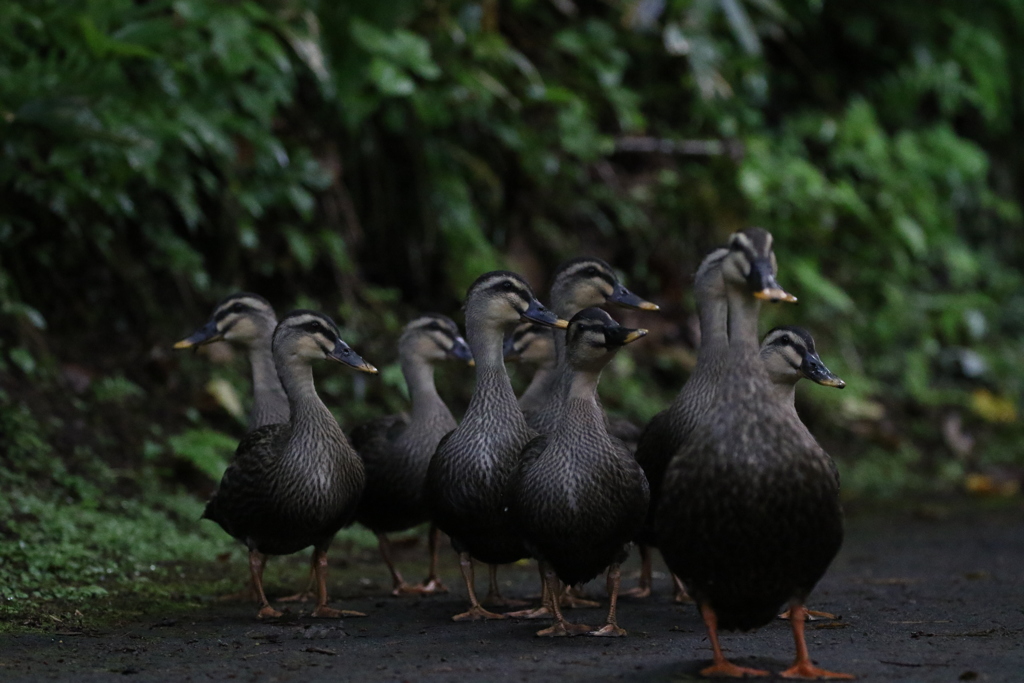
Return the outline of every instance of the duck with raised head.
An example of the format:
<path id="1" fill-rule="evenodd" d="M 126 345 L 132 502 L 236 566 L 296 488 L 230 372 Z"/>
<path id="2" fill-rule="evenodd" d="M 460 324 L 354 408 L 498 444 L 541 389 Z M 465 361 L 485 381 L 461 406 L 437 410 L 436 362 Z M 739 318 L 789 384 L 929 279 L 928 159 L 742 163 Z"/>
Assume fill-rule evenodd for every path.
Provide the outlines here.
<path id="1" fill-rule="evenodd" d="M 548 605 L 557 623 L 537 633 L 542 636 L 561 636 L 584 632 L 602 636 L 625 636 L 615 618 L 620 575 L 619 564 L 625 559 L 628 545 L 646 515 L 649 494 L 646 477 L 624 443 L 608 433 L 597 391 L 600 372 L 620 348 L 646 335 L 646 330 L 622 327 L 600 308 L 587 308 L 575 315 L 567 328 L 566 360 L 572 371 L 564 384 L 557 426 L 549 434 L 536 437 L 526 446 L 511 496 L 511 510 L 526 540 L 526 546 L 541 563 L 547 589 Z M 550 599 L 562 593 L 559 581 L 571 586 L 588 581 L 607 569 L 610 606 L 605 626 L 593 632 L 589 626 L 568 623 L 563 617 L 558 600 Z"/>
<path id="2" fill-rule="evenodd" d="M 725 285 L 722 275 L 722 263 L 727 259 L 743 258 L 732 247 L 720 247 L 713 250 L 703 259 L 694 279 L 694 292 L 700 323 L 701 340 L 694 370 L 669 407 L 654 416 L 643 430 L 635 454 L 648 479 L 651 495 L 648 513 L 636 539 L 641 560 L 640 584 L 624 594 L 638 598 L 648 597 L 651 592 L 652 566 L 650 548 L 655 545 L 653 519 L 665 470 L 674 453 L 685 440 L 699 416 L 712 404 L 717 383 L 725 368 L 727 345 L 727 306 Z M 680 602 L 686 599 L 681 583 L 676 580 L 676 597 Z"/>
<path id="3" fill-rule="evenodd" d="M 752 228 L 731 236 L 728 248 L 739 256 L 722 262 L 727 302 L 727 359 L 710 406 L 703 412 L 668 464 L 655 514 L 654 527 L 658 545 L 670 569 L 684 581 L 704 621 L 713 651 L 713 663 L 700 672 L 706 676 L 767 676 L 769 672 L 735 665 L 724 657 L 718 639 L 719 630 L 749 630 L 768 624 L 787 602 L 794 617 L 790 620 L 797 652 L 794 664 L 780 675 L 787 678 L 846 679 L 853 677 L 817 668 L 810 660 L 804 636 L 805 600 L 827 569 L 842 543 L 843 526 L 838 477 L 833 463 L 791 409 L 779 405 L 761 357 L 757 334 L 760 300 L 795 301 L 775 281 L 776 265 L 769 232 Z"/>
<path id="4" fill-rule="evenodd" d="M 457 426 L 455 419 L 437 390 L 434 379 L 434 365 L 448 359 L 471 364 L 472 355 L 455 322 L 441 314 L 425 314 L 409 322 L 405 327 L 398 344 L 400 362 L 412 405 L 410 414 L 391 415 L 373 420 L 352 430 L 350 440 L 364 462 L 366 473 L 366 484 L 355 519 L 376 534 L 382 556 L 392 575 L 393 595 L 447 592 L 437 573 L 438 529 L 432 524 L 429 533 L 430 568 L 427 579 L 420 585 L 407 584 L 393 562 L 388 533 L 406 530 L 430 520 L 424 495 L 424 484 L 430 460 L 441 438 Z"/>
<path id="5" fill-rule="evenodd" d="M 543 307 L 525 281 L 514 272 L 492 271 L 479 277 L 468 290 L 465 306 L 466 334 L 476 365 L 476 382 L 473 394 L 461 424 L 441 440 L 429 464 L 426 483 L 426 495 L 433 522 L 449 536 L 460 559 L 460 566 L 471 605 L 469 610 L 453 617 L 456 621 L 501 618 L 505 616 L 484 610 L 474 590 L 472 557 L 491 565 L 513 562 L 528 556 L 522 537 L 506 510 L 507 490 L 511 478 L 518 469 L 522 448 L 536 433 L 529 427 L 517 402 L 503 359 L 503 342 L 506 331 L 523 319 L 563 328 L 568 324 Z"/>
<path id="6" fill-rule="evenodd" d="M 207 322 L 187 337 L 174 344 L 175 349 L 197 348 L 221 340 L 246 349 L 251 369 L 253 400 L 246 431 L 250 432 L 265 425 L 288 422 L 290 412 L 288 400 L 277 374 L 271 349 L 272 337 L 277 324 L 276 314 L 271 304 L 262 296 L 249 292 L 240 292 L 230 295 L 218 303 Z M 252 600 L 257 598 L 256 590 L 250 579 L 245 589 L 218 597 L 221 601 Z M 307 600 L 311 594 L 309 589 L 295 595 L 279 599 L 284 601 Z M 314 572 L 310 569 L 310 588 L 314 587 Z"/>
<path id="7" fill-rule="evenodd" d="M 203 516 L 218 523 L 225 531 L 248 546 L 251 576 L 258 596 L 260 618 L 281 616 L 268 602 L 261 584 L 266 556 L 292 554 L 312 545 L 318 595 L 313 617 L 362 616 L 327 607 L 326 552 L 337 530 L 352 522 L 364 484 L 364 466 L 330 411 L 319 398 L 314 387 L 311 362 L 324 359 L 335 360 L 364 372 L 376 373 L 376 369 L 357 355 L 341 338 L 336 325 L 329 317 L 312 311 L 299 310 L 288 314 L 277 324 L 272 341 L 272 351 L 276 369 L 291 406 L 288 422 L 266 425 L 245 435 L 215 492 L 207 504 Z"/>
<path id="8" fill-rule="evenodd" d="M 265 425 L 287 422 L 289 417 L 289 407 L 288 400 L 277 374 L 271 350 L 272 337 L 277 324 L 276 315 L 270 303 L 264 297 L 248 292 L 240 292 L 228 296 L 219 303 L 206 323 L 186 338 L 173 345 L 175 349 L 194 348 L 222 340 L 247 349 L 251 370 L 253 394 L 253 405 L 248 421 L 247 432 Z"/>
<path id="9" fill-rule="evenodd" d="M 604 260 L 594 257 L 578 257 L 563 262 L 555 271 L 550 292 L 551 308 L 560 318 L 568 320 L 585 308 L 612 304 L 627 308 L 649 311 L 660 310 L 657 305 L 638 296 L 626 288 L 618 279 L 612 268 Z M 565 334 L 553 334 L 556 363 L 555 372 L 545 374 L 545 382 L 534 390 L 539 399 L 534 405 L 532 400 L 524 409 L 528 424 L 540 434 L 550 433 L 557 423 L 560 410 L 560 395 L 571 371 L 565 360 Z M 617 422 L 617 427 L 630 432 L 634 429 L 631 424 Z"/>
<path id="10" fill-rule="evenodd" d="M 783 326 L 772 329 L 763 339 L 759 354 L 768 374 L 778 405 L 787 406 L 795 410 L 795 388 L 798 381 L 805 378 L 824 386 L 843 388 L 846 384 L 825 366 L 816 351 L 813 338 L 806 329 L 794 326 Z M 642 561 L 641 574 L 638 587 L 627 593 L 635 598 L 649 596 L 652 583 L 650 549 L 646 544 L 639 544 Z M 660 459 L 647 458 L 645 473 L 660 484 L 669 459 L 663 455 Z M 685 602 L 689 599 L 678 577 L 673 576 L 676 589 L 675 602 Z M 814 617 L 835 618 L 831 614 L 807 610 Z M 715 343 L 713 339 L 706 343 Z"/>

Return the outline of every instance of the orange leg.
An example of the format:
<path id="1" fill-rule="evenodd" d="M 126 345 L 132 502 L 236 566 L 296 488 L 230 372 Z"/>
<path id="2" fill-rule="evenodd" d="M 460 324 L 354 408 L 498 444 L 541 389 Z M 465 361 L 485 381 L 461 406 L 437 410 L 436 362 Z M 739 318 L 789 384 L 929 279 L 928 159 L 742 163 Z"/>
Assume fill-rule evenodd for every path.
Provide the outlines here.
<path id="1" fill-rule="evenodd" d="M 440 531 L 436 525 L 431 524 L 428 535 L 428 539 L 430 557 L 429 574 L 420 587 L 420 592 L 426 594 L 443 593 L 447 593 L 448 589 L 443 584 L 439 577 L 437 569 L 438 561 L 438 554 L 440 535 Z"/>
<path id="2" fill-rule="evenodd" d="M 399 571 L 394 564 L 392 557 L 390 541 L 385 533 L 377 533 L 379 551 L 387 566 L 391 575 L 393 583 L 392 595 L 396 596 L 419 593 L 418 588 L 407 584 Z"/>
<path id="3" fill-rule="evenodd" d="M 619 637 L 627 635 L 626 631 L 618 626 L 616 616 L 618 594 L 621 581 L 621 574 L 619 564 L 612 564 L 608 570 L 606 580 L 607 591 L 609 596 L 610 604 L 605 626 L 598 630 L 590 633 L 590 635 L 608 637 Z"/>
<path id="4" fill-rule="evenodd" d="M 366 614 L 355 611 L 334 609 L 327 606 L 328 598 L 326 583 L 327 575 L 327 558 L 326 551 L 316 548 L 313 559 L 317 583 L 317 603 L 311 615 L 312 617 L 329 618 L 354 617 L 365 617 Z"/>
<path id="5" fill-rule="evenodd" d="M 675 589 L 674 598 L 674 603 L 692 603 L 693 599 L 689 595 L 681 579 L 673 573 L 672 577 Z"/>
<path id="6" fill-rule="evenodd" d="M 509 607 L 520 607 L 529 604 L 525 601 L 514 599 L 506 598 L 501 595 L 497 578 L 497 565 L 490 564 L 489 566 L 489 590 L 483 602 L 486 606 Z"/>
<path id="7" fill-rule="evenodd" d="M 505 619 L 506 615 L 489 612 L 482 607 L 475 592 L 474 583 L 474 573 L 472 561 L 468 553 L 460 553 L 460 568 L 471 604 L 470 609 L 463 613 L 458 614 L 452 617 L 452 621 L 473 621 L 485 619 Z"/>
<path id="8" fill-rule="evenodd" d="M 304 591 L 288 596 L 277 599 L 280 602 L 308 602 L 316 597 L 316 554 L 314 550 L 311 556 L 310 568 L 307 587 Z"/>
<path id="9" fill-rule="evenodd" d="M 701 604 L 700 609 L 713 650 L 713 664 L 701 670 L 700 675 L 707 677 L 725 677 L 740 678 L 749 676 L 753 677 L 768 676 L 769 672 L 740 666 L 730 663 L 723 655 L 718 638 L 717 616 L 712 608 L 706 604 Z"/>
<path id="10" fill-rule="evenodd" d="M 806 617 L 806 608 L 801 604 L 792 604 L 790 611 L 792 616 L 790 620 L 797 652 L 794 664 L 788 669 L 780 674 L 781 677 L 791 679 L 808 679 L 851 680 L 856 677 L 849 674 L 832 672 L 816 667 L 810 659 L 806 644 L 804 632 Z"/>
<path id="11" fill-rule="evenodd" d="M 638 544 L 638 548 L 641 560 L 641 567 L 640 574 L 637 586 L 623 593 L 626 596 L 636 598 L 646 598 L 651 595 L 652 579 L 652 564 L 650 548 L 644 544 Z"/>
<path id="12" fill-rule="evenodd" d="M 538 566 L 542 590 L 541 593 L 541 606 L 533 609 L 527 609 L 506 613 L 510 618 L 525 619 L 538 619 L 548 617 L 552 615 L 552 611 L 549 605 L 550 601 L 548 586 L 545 577 L 543 562 L 538 562 Z"/>
<path id="13" fill-rule="evenodd" d="M 593 608 L 601 606 L 598 602 L 584 598 L 582 591 L 572 586 L 566 586 L 560 597 L 560 607 L 567 608 Z"/>
<path id="14" fill-rule="evenodd" d="M 573 624 L 566 621 L 562 615 L 557 597 L 562 593 L 561 584 L 553 569 L 546 563 L 542 563 L 542 568 L 547 586 L 549 598 L 549 605 L 557 622 L 552 626 L 537 632 L 536 636 L 569 636 L 587 633 L 593 630 L 589 626 L 582 624 Z"/>
<path id="15" fill-rule="evenodd" d="M 251 582 L 256 594 L 259 610 L 257 616 L 260 619 L 281 617 L 282 613 L 272 608 L 266 598 L 262 584 L 262 578 L 266 560 L 266 556 L 255 550 L 250 549 L 249 554 L 249 563 L 251 578 Z"/>

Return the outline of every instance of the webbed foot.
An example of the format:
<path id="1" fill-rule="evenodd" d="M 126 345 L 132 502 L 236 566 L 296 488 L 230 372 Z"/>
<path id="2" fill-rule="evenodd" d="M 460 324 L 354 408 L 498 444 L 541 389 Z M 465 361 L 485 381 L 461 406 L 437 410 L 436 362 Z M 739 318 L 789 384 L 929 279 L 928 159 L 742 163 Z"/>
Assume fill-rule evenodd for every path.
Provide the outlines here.
<path id="1" fill-rule="evenodd" d="M 563 621 L 557 622 L 550 627 L 537 632 L 537 637 L 557 637 L 581 635 L 589 633 L 592 631 L 591 627 L 583 624 L 575 624 Z"/>
<path id="2" fill-rule="evenodd" d="M 480 606 L 473 606 L 465 612 L 452 616 L 452 620 L 457 622 L 468 621 L 493 620 L 502 619 L 507 619 L 506 615 L 491 612 Z"/>
<path id="3" fill-rule="evenodd" d="M 588 633 L 588 635 L 599 637 L 623 637 L 627 635 L 627 631 L 615 624 L 607 624 L 599 629 Z"/>

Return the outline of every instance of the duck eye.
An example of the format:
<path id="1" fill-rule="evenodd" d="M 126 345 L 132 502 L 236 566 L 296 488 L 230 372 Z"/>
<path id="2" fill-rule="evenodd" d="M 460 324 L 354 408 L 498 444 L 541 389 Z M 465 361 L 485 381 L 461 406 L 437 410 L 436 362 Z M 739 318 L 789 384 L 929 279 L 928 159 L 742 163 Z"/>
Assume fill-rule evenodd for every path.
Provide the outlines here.
<path id="1" fill-rule="evenodd" d="M 599 272 L 595 266 L 590 266 L 585 269 L 584 274 L 588 276 L 596 276 Z"/>
<path id="2" fill-rule="evenodd" d="M 511 291 L 514 289 L 514 285 L 510 281 L 507 281 L 503 282 L 502 287 L 505 291 Z"/>

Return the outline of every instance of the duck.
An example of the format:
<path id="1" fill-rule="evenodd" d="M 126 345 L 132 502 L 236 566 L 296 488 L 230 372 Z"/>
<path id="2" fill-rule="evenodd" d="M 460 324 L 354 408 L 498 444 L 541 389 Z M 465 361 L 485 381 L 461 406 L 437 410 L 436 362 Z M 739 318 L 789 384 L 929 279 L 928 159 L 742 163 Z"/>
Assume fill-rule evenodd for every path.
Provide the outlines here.
<path id="1" fill-rule="evenodd" d="M 779 326 L 769 331 L 762 340 L 759 355 L 767 372 L 777 405 L 795 410 L 795 389 L 798 381 L 805 378 L 821 385 L 842 389 L 846 383 L 827 368 L 816 351 L 813 337 L 805 328 L 794 326 Z M 649 596 L 652 583 L 652 570 L 649 546 L 640 543 L 639 549 L 642 567 L 638 587 L 627 593 L 635 598 Z M 652 462 L 648 458 L 644 473 L 660 482 L 664 475 L 664 468 L 668 463 L 668 457 Z M 685 602 L 689 600 L 684 587 L 677 577 L 673 576 L 676 602 Z M 808 610 L 809 614 L 821 618 L 835 618 L 827 613 Z M 660 465 L 661 469 L 655 473 L 652 469 Z M 714 339 L 707 339 L 704 343 L 714 343 Z"/>
<path id="2" fill-rule="evenodd" d="M 792 410 L 778 404 L 760 353 L 757 332 L 760 301 L 796 301 L 774 280 L 777 269 L 770 232 L 754 227 L 730 236 L 729 253 L 737 255 L 721 263 L 727 298 L 726 362 L 710 402 L 668 464 L 655 512 L 654 530 L 658 546 L 670 570 L 681 578 L 694 600 L 705 625 L 713 652 L 713 663 L 700 671 L 703 676 L 767 676 L 769 672 L 732 664 L 723 655 L 718 638 L 719 630 L 751 630 L 771 622 L 785 603 L 789 603 L 796 655 L 793 665 L 780 674 L 787 678 L 852 679 L 852 675 L 819 669 L 809 658 L 804 632 L 806 599 L 842 545 L 843 519 L 836 466 Z"/>
<path id="3" fill-rule="evenodd" d="M 449 317 L 438 314 L 424 314 L 406 324 L 398 343 L 400 364 L 412 404 L 411 413 L 381 417 L 354 428 L 351 433 L 351 442 L 363 461 L 367 482 L 356 513 L 356 521 L 372 531 L 378 538 L 380 552 L 392 576 L 394 595 L 447 592 L 437 573 L 438 528 L 432 524 L 429 533 L 430 570 L 426 581 L 414 586 L 407 583 L 392 561 L 391 545 L 386 534 L 412 528 L 430 520 L 424 496 L 424 483 L 430 460 L 441 438 L 457 426 L 456 420 L 437 391 L 434 380 L 434 365 L 445 360 L 455 360 L 471 364 L 472 355 L 455 322 Z"/>
<path id="4" fill-rule="evenodd" d="M 608 433 L 597 390 L 601 370 L 620 348 L 647 335 L 647 330 L 622 327 L 600 308 L 587 308 L 573 316 L 566 333 L 566 361 L 571 371 L 564 382 L 557 428 L 530 441 L 524 450 L 517 478 L 512 488 L 511 510 L 531 554 L 540 561 L 547 589 L 548 603 L 556 624 L 536 634 L 540 636 L 563 636 L 586 632 L 599 636 L 621 636 L 627 634 L 616 622 L 617 597 L 621 575 L 619 565 L 626 557 L 628 545 L 642 523 L 648 507 L 649 491 L 644 473 L 624 443 Z M 595 631 L 583 624 L 569 624 L 563 617 L 558 600 L 549 599 L 562 593 L 559 581 L 569 586 L 588 581 L 607 569 L 610 604 L 605 626 Z"/>
<path id="5" fill-rule="evenodd" d="M 514 362 L 533 367 L 534 371 L 529 383 L 518 398 L 518 403 L 524 414 L 541 409 L 546 402 L 550 384 L 555 376 L 557 364 L 554 336 L 550 327 L 526 321 L 516 326 L 511 334 L 506 337 L 504 344 L 504 358 L 506 362 Z"/>
<path id="6" fill-rule="evenodd" d="M 237 292 L 228 296 L 217 304 L 207 322 L 187 337 L 174 344 L 175 349 L 197 348 L 221 340 L 246 349 L 251 369 L 253 402 L 247 423 L 246 433 L 267 425 L 287 422 L 290 415 L 289 403 L 276 370 L 271 350 L 272 337 L 278 321 L 272 305 L 263 296 L 250 292 Z M 221 601 L 250 601 L 257 598 L 256 590 L 250 580 L 244 589 L 217 597 Z M 294 595 L 279 598 L 280 601 L 305 601 L 310 598 L 315 576 L 311 568 L 309 588 Z"/>
<path id="7" fill-rule="evenodd" d="M 551 309 L 559 318 L 568 320 L 585 308 L 610 304 L 645 311 L 658 311 L 659 306 L 636 295 L 622 284 L 609 264 L 597 257 L 585 256 L 570 259 L 562 263 L 556 268 L 550 290 Z M 565 334 L 553 334 L 556 362 L 555 372 L 546 375 L 543 385 L 536 388 L 536 393 L 542 399 L 524 410 L 528 424 L 540 434 L 550 433 L 557 423 L 560 409 L 559 403 L 562 387 L 571 371 L 565 362 Z M 634 427 L 621 424 L 617 425 L 629 434 Z"/>
<path id="8" fill-rule="evenodd" d="M 528 425 L 514 393 L 503 359 L 505 332 L 523 319 L 563 329 L 568 324 L 543 306 L 522 277 L 510 271 L 491 271 L 480 276 L 468 289 L 465 305 L 466 336 L 475 362 L 476 384 L 462 422 L 441 440 L 429 463 L 425 487 L 428 506 L 434 523 L 450 537 L 453 548 L 459 555 L 460 568 L 470 603 L 469 610 L 451 617 L 456 621 L 506 618 L 483 608 L 475 593 L 472 558 L 493 566 L 520 560 L 528 556 L 522 537 L 507 511 L 507 487 L 518 466 L 522 448 L 537 434 Z"/>
<path id="9" fill-rule="evenodd" d="M 217 304 L 207 322 L 187 337 L 174 344 L 175 349 L 195 348 L 217 341 L 224 340 L 247 350 L 251 370 L 253 394 L 253 406 L 248 419 L 247 432 L 269 424 L 288 422 L 290 412 L 288 400 L 277 374 L 271 350 L 272 337 L 278 321 L 272 305 L 262 296 L 249 292 L 238 292 L 228 296 Z"/>
<path id="10" fill-rule="evenodd" d="M 513 332 L 505 341 L 505 360 L 533 366 L 535 370 L 529 383 L 519 398 L 519 404 L 525 414 L 531 414 L 542 409 L 547 403 L 548 395 L 555 388 L 557 376 L 557 357 L 553 335 L 550 329 L 533 323 L 525 322 L 517 326 Z M 641 431 L 640 427 L 630 420 L 621 416 L 605 415 L 609 432 L 624 442 L 631 452 L 635 451 Z"/>
<path id="11" fill-rule="evenodd" d="M 365 480 L 364 465 L 326 405 L 315 392 L 311 363 L 324 359 L 337 361 L 363 372 L 376 374 L 377 370 L 354 352 L 341 338 L 338 328 L 328 316 L 309 310 L 295 310 L 284 317 L 276 326 L 271 343 L 275 367 L 290 404 L 290 416 L 287 422 L 265 425 L 243 437 L 217 488 L 205 507 L 202 518 L 211 520 L 248 547 L 251 579 L 257 594 L 259 619 L 279 617 L 281 613 L 270 606 L 263 588 L 262 577 L 267 555 L 288 555 L 313 545 L 312 564 L 316 575 L 318 594 L 312 617 L 366 616 L 361 613 L 335 609 L 327 606 L 327 550 L 336 532 L 352 522 Z"/>
<path id="12" fill-rule="evenodd" d="M 828 368 L 817 353 L 814 339 L 810 332 L 803 327 L 787 325 L 773 328 L 763 338 L 759 351 L 759 356 L 765 367 L 777 404 L 795 410 L 795 389 L 798 382 L 804 378 L 823 386 L 843 389 L 847 384 Z"/>
<path id="13" fill-rule="evenodd" d="M 644 523 L 636 538 L 641 564 L 639 585 L 624 594 L 637 598 L 647 598 L 651 593 L 652 562 L 650 550 L 655 544 L 653 524 L 655 507 L 659 499 L 664 472 L 672 456 L 688 435 L 697 419 L 712 404 L 716 385 L 726 366 L 728 337 L 726 333 L 727 305 L 725 284 L 722 275 L 722 265 L 725 260 L 743 258 L 737 250 L 735 254 L 728 245 L 714 249 L 704 257 L 694 277 L 694 292 L 700 324 L 701 341 L 694 370 L 669 407 L 654 416 L 643 429 L 634 454 L 649 482 L 651 503 Z M 676 581 L 676 598 L 681 601 L 686 600 L 685 589 Z"/>

